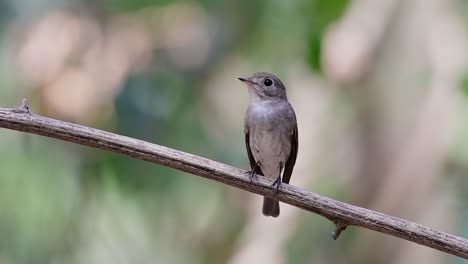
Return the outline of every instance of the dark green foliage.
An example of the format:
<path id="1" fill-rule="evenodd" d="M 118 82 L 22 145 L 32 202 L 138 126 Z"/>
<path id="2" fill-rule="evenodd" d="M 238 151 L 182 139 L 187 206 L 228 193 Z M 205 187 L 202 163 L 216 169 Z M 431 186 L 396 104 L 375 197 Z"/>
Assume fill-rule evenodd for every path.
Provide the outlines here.
<path id="1" fill-rule="evenodd" d="M 320 59 L 321 55 L 321 47 L 323 34 L 326 28 L 343 13 L 348 3 L 348 0 L 331 0 L 329 1 L 313 0 L 311 1 L 307 1 L 306 8 L 303 10 L 308 13 L 304 14 L 308 20 L 308 33 L 307 37 L 308 45 L 308 57 L 307 55 L 308 62 L 311 68 L 316 71 L 321 71 L 321 63 Z"/>

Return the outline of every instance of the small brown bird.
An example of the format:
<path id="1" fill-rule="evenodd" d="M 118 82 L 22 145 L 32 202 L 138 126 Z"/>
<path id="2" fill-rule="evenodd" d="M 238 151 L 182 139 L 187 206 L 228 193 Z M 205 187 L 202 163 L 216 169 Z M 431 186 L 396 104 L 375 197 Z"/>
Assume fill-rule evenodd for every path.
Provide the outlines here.
<path id="1" fill-rule="evenodd" d="M 238 79 L 247 84 L 250 95 L 250 102 L 245 117 L 245 141 L 250 164 L 252 170 L 251 177 L 258 175 L 262 175 L 275 180 L 273 186 L 280 187 L 281 182 L 288 183 L 290 179 L 297 156 L 298 146 L 298 133 L 296 117 L 294 110 L 287 99 L 285 87 L 279 78 L 269 73 L 259 72 L 248 78 L 240 78 Z M 280 215 L 279 202 L 265 197 L 262 210 L 264 215 L 276 217 Z"/>

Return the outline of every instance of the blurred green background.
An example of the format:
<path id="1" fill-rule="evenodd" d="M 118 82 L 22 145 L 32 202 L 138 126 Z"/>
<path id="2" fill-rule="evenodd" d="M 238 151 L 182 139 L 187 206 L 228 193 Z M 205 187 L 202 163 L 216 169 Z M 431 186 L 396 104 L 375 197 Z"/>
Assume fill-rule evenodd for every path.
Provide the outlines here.
<path id="1" fill-rule="evenodd" d="M 181 1 L 171 0 L 0 0 L 0 107 L 17 107 L 24 97 L 36 113 L 114 132 L 192 153 L 242 168 L 248 168 L 243 136 L 243 116 L 249 100 L 247 89 L 236 78 L 260 71 L 273 72 L 283 80 L 298 117 L 300 149 L 291 184 L 350 203 L 400 217 L 462 236 L 468 236 L 468 22 L 468 2 L 461 0 L 291 0 L 220 0 Z M 464 263 L 460 259 L 386 235 L 349 227 L 336 242 L 330 238 L 334 227 L 328 220 L 283 204 L 280 218 L 266 218 L 261 215 L 261 197 L 214 182 L 160 166 L 85 147 L 33 135 L 0 129 L 0 264 L 31 263 L 421 263 Z"/>

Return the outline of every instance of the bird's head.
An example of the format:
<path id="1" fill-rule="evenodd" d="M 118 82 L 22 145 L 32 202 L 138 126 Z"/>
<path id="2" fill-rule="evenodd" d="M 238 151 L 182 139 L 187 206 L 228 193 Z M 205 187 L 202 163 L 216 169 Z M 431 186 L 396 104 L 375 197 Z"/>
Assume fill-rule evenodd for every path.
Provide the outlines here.
<path id="1" fill-rule="evenodd" d="M 250 77 L 245 78 L 241 77 L 238 79 L 247 84 L 252 100 L 257 100 L 280 99 L 287 99 L 285 87 L 279 78 L 274 75 L 270 73 L 262 72 L 258 72 Z"/>

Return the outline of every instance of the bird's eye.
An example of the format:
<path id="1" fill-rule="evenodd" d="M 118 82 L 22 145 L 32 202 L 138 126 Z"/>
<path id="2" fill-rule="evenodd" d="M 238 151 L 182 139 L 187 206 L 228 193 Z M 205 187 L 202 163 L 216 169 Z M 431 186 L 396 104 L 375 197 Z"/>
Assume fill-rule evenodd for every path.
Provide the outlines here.
<path id="1" fill-rule="evenodd" d="M 266 86 L 270 86 L 274 83 L 273 82 L 271 79 L 267 78 L 264 80 L 264 85 Z"/>

